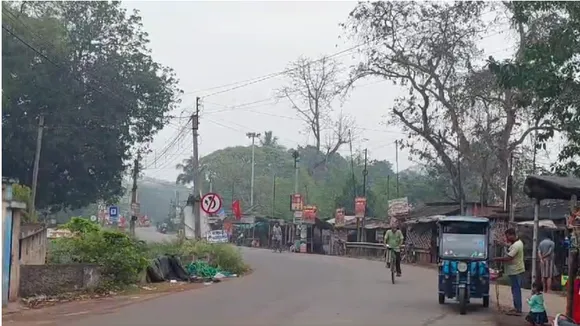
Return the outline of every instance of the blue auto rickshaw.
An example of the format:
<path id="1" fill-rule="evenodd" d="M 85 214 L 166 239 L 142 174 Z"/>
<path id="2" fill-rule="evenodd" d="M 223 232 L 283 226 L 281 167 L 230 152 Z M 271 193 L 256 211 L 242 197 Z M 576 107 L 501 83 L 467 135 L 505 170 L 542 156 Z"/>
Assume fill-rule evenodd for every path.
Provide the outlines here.
<path id="1" fill-rule="evenodd" d="M 488 263 L 490 230 L 490 224 L 488 218 L 461 216 L 445 216 L 438 219 L 438 247 L 439 283 L 438 287 L 439 297 L 439 303 L 444 305 L 446 298 L 455 299 L 459 304 L 461 315 L 466 314 L 467 305 L 472 298 L 482 299 L 484 308 L 489 306 L 489 298 L 490 280 Z"/>

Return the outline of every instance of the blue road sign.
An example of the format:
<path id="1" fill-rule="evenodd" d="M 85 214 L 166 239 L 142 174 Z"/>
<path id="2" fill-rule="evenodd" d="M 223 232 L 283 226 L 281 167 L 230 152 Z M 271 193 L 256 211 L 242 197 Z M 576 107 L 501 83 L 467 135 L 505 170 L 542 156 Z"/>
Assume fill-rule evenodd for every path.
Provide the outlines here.
<path id="1" fill-rule="evenodd" d="M 117 221 L 116 220 L 118 219 L 119 215 L 119 210 L 117 206 L 110 206 L 109 209 L 109 215 L 110 219 Z"/>

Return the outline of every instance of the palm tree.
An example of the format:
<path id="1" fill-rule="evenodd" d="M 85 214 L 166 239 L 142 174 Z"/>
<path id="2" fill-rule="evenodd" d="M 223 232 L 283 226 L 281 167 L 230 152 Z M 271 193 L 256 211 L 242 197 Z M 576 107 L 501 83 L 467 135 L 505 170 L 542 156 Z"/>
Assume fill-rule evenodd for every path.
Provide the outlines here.
<path id="1" fill-rule="evenodd" d="M 261 146 L 266 147 L 277 147 L 278 145 L 278 137 L 274 136 L 272 131 L 265 131 L 262 139 L 260 139 L 260 142 Z"/>
<path id="2" fill-rule="evenodd" d="M 180 170 L 184 171 L 178 175 L 176 181 L 177 184 L 181 184 L 185 185 L 188 184 L 193 183 L 193 157 L 185 159 L 184 158 L 183 162 L 176 165 L 176 169 Z"/>

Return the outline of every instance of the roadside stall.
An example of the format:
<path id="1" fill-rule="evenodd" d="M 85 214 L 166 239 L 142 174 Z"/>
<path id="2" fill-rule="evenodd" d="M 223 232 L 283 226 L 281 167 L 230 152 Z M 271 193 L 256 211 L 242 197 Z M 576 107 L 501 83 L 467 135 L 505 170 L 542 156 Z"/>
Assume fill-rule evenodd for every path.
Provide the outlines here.
<path id="1" fill-rule="evenodd" d="M 539 225 L 539 209 L 541 200 L 550 199 L 570 200 L 570 213 L 571 217 L 568 224 L 570 242 L 568 258 L 568 267 L 567 301 L 566 314 L 574 319 L 576 323 L 580 323 L 580 309 L 575 309 L 575 307 L 580 307 L 580 281 L 578 278 L 578 253 L 580 246 L 580 219 L 576 218 L 575 214 L 577 210 L 577 201 L 580 196 L 580 179 L 569 177 L 545 176 L 528 176 L 524 183 L 524 192 L 535 201 L 533 232 L 533 257 L 537 257 L 537 252 Z M 532 279 L 536 279 L 536 260 L 534 258 L 532 266 Z"/>

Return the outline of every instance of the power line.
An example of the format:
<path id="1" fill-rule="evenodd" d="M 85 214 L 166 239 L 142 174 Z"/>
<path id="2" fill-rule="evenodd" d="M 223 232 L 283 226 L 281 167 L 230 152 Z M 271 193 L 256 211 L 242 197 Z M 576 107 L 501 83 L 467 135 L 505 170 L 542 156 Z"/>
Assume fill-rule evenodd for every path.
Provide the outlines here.
<path id="1" fill-rule="evenodd" d="M 200 92 L 229 87 L 227 89 L 214 92 L 201 97 L 205 98 L 228 92 L 245 87 L 279 76 L 284 75 L 292 71 L 306 67 L 314 63 L 321 62 L 325 60 L 345 54 L 357 49 L 374 41 L 374 39 L 370 39 L 348 48 L 309 62 L 298 67 L 287 69 L 277 72 L 241 81 L 213 87 L 197 91 Z M 505 31 L 498 31 L 498 32 L 478 38 L 481 40 L 503 33 Z M 404 32 L 412 27 L 409 27 L 398 32 Z M 417 35 L 422 32 L 418 32 L 414 34 Z M 194 93 L 195 92 L 189 92 L 185 94 Z M 492 10 L 487 13 L 493 12 Z"/>

